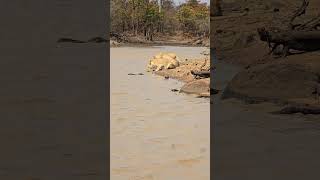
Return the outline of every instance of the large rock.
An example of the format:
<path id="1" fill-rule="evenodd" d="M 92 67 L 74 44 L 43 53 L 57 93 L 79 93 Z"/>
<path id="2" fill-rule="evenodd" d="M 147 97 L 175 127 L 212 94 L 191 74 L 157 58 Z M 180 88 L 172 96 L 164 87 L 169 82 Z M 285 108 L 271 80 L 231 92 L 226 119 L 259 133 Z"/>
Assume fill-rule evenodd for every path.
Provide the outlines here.
<path id="1" fill-rule="evenodd" d="M 205 78 L 207 79 L 203 79 L 195 80 L 191 81 L 185 84 L 184 85 L 180 90 L 180 92 L 186 93 L 189 94 L 195 94 L 203 96 L 210 96 L 210 78 Z"/>
<path id="2" fill-rule="evenodd" d="M 315 100 L 315 89 L 319 86 L 320 80 L 320 68 L 319 55 L 314 55 L 292 56 L 285 59 L 278 59 L 277 61 L 267 64 L 257 65 L 249 69 L 244 70 L 236 75 L 227 86 L 223 93 L 222 97 L 223 99 L 232 98 L 237 98 L 252 103 L 264 101 L 268 101 L 278 103 L 283 103 L 296 102 L 302 99 Z"/>

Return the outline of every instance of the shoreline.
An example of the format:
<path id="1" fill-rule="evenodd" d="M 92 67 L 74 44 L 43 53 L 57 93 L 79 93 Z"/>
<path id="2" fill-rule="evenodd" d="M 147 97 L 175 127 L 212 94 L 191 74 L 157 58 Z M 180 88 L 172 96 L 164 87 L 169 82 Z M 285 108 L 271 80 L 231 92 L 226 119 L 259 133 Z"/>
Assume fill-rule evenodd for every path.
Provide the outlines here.
<path id="1" fill-rule="evenodd" d="M 201 69 L 201 66 L 206 69 L 210 69 L 210 57 L 209 53 L 203 53 L 205 54 L 200 53 L 198 58 L 192 58 L 188 59 L 180 60 L 180 66 L 173 69 L 166 69 L 158 71 L 151 71 L 152 74 L 159 76 L 164 77 L 164 79 L 174 79 L 185 84 L 178 90 L 176 89 L 171 89 L 171 91 L 179 91 L 179 93 L 183 93 L 188 94 L 195 95 L 198 97 L 210 98 L 210 78 L 206 78 L 196 79 L 191 73 L 191 71 L 196 71 Z M 181 43 L 178 46 L 172 43 L 162 44 L 152 44 L 146 43 L 148 44 L 139 43 L 140 46 L 138 46 L 134 43 L 125 43 L 124 45 L 115 47 L 109 47 L 112 48 L 133 47 L 136 48 L 155 48 L 160 46 L 183 47 L 199 47 L 208 48 L 210 47 L 196 46 L 192 46 Z M 203 55 L 205 57 L 199 57 Z"/>
<path id="2" fill-rule="evenodd" d="M 127 47 L 145 47 L 162 46 L 170 46 L 187 47 L 204 47 L 209 48 L 209 46 L 198 45 L 194 45 L 189 43 L 169 42 L 137 42 L 123 43 L 119 43 L 111 44 L 114 42 L 110 41 L 110 48 Z"/>
<path id="3" fill-rule="evenodd" d="M 180 35 L 172 35 L 174 36 L 164 35 L 156 37 L 155 37 L 153 41 L 150 41 L 146 40 L 144 36 L 138 35 L 129 35 L 131 36 L 126 36 L 123 38 L 110 37 L 110 45 L 119 46 L 123 46 L 128 47 L 133 46 L 137 47 L 138 46 L 169 46 L 198 47 L 210 47 L 210 38 L 208 37 L 193 37 L 193 38 Z"/>
<path id="4" fill-rule="evenodd" d="M 151 72 L 157 76 L 161 76 L 167 79 L 171 78 L 179 81 L 183 83 L 185 84 L 178 90 L 180 94 L 181 93 L 195 95 L 198 97 L 209 98 L 210 96 L 210 78 L 206 78 L 196 79 L 191 73 L 191 71 L 198 70 L 204 65 L 204 68 L 209 68 L 210 66 L 210 60 L 209 56 L 204 58 L 192 59 L 188 59 L 183 62 L 180 63 L 181 65 L 173 69 L 168 69 L 159 71 Z"/>
<path id="5" fill-rule="evenodd" d="M 288 17 L 301 5 L 301 1 L 293 1 L 292 6 L 285 6 L 285 3 L 278 4 L 271 2 L 266 2 L 258 1 L 256 2 L 248 2 L 243 4 L 234 2 L 229 4 L 230 7 L 239 7 L 239 10 L 249 7 L 250 10 L 244 14 L 241 10 L 238 13 L 227 10 L 224 11 L 224 15 L 220 17 L 211 17 L 211 23 L 216 25 L 211 27 L 213 36 L 211 40 L 211 48 L 215 49 L 217 58 L 224 63 L 241 67 L 241 70 L 227 83 L 227 87 L 223 90 L 222 99 L 236 99 L 248 104 L 267 103 L 272 103 L 276 106 L 282 106 L 282 110 L 288 110 L 290 106 L 293 111 L 297 111 L 303 113 L 320 113 L 320 105 L 316 99 L 316 90 L 320 83 L 318 79 L 320 70 L 320 65 L 318 61 L 320 55 L 320 51 L 308 52 L 300 54 L 292 54 L 285 57 L 277 57 L 273 55 L 268 55 L 269 48 L 267 43 L 261 40 L 256 28 L 267 27 L 265 28 L 275 27 L 282 28 L 287 22 L 285 18 L 274 18 L 279 17 Z M 313 17 L 316 12 L 319 3 L 311 0 L 309 9 L 307 10 L 308 14 L 304 19 L 309 19 Z M 277 7 L 279 11 L 272 11 Z M 265 6 L 269 8 L 260 8 Z"/>

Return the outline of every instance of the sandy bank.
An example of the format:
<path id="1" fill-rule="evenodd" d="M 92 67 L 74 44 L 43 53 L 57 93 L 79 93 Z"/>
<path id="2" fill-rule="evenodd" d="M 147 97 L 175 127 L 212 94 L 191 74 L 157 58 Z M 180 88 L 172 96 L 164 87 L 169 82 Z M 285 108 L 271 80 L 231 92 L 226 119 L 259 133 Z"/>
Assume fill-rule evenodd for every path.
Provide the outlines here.
<path id="1" fill-rule="evenodd" d="M 180 92 L 186 93 L 189 94 L 195 94 L 202 97 L 210 97 L 210 78 L 199 79 L 195 79 L 195 78 L 191 73 L 192 69 L 194 71 L 198 71 L 204 69 L 209 69 L 210 67 L 210 60 L 208 55 L 207 57 L 206 57 L 202 59 L 185 59 L 182 63 L 181 61 L 180 66 L 174 69 L 166 69 L 159 71 L 154 72 L 154 74 L 162 76 L 168 78 L 176 79 L 180 81 L 185 82 L 184 86 L 181 87 Z"/>

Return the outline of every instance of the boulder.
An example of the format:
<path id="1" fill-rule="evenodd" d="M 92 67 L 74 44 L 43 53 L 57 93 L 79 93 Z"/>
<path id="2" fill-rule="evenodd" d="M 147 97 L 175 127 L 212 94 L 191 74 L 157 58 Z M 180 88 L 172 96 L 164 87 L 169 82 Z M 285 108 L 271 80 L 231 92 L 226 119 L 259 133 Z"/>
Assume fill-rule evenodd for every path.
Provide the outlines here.
<path id="1" fill-rule="evenodd" d="M 190 94 L 205 95 L 211 96 L 210 95 L 210 78 L 206 78 L 206 79 L 193 80 L 193 81 L 188 82 L 185 84 L 183 86 L 180 90 L 180 92 Z"/>
<path id="2" fill-rule="evenodd" d="M 317 56 L 310 56 L 304 55 L 303 58 L 299 58 L 299 56 L 289 57 L 284 61 L 275 61 L 271 63 L 256 65 L 240 72 L 230 81 L 222 95 L 222 99 L 235 98 L 251 103 L 257 103 L 265 101 L 281 104 L 285 104 L 289 102 L 294 102 L 298 99 L 304 99 L 315 100 L 315 88 L 319 87 L 320 79 L 320 63 Z"/>

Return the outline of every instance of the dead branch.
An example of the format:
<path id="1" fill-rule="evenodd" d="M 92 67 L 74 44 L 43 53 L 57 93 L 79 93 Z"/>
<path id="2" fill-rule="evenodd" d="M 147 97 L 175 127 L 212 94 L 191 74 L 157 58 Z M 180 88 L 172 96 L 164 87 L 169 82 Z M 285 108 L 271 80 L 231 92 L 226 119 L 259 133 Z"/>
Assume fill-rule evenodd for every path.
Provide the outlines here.
<path id="1" fill-rule="evenodd" d="M 298 31 L 294 30 L 290 31 L 277 32 L 267 31 L 267 30 L 263 28 L 259 28 L 258 31 L 260 38 L 261 41 L 264 41 L 270 44 L 271 48 L 270 54 L 274 52 L 274 51 L 278 46 L 283 45 L 282 53 L 281 53 L 283 57 L 287 56 L 288 55 L 290 50 L 295 50 L 308 52 L 320 50 L 320 31 Z"/>
<path id="2" fill-rule="evenodd" d="M 289 23 L 289 27 L 290 29 L 294 29 L 295 25 L 293 23 L 294 20 L 298 17 L 305 14 L 306 12 L 306 8 L 307 8 L 309 4 L 309 0 L 303 0 L 303 2 L 300 8 L 296 10 L 291 18 Z"/>
<path id="3" fill-rule="evenodd" d="M 320 15 L 319 13 L 318 17 L 312 19 L 303 24 L 302 24 L 295 28 L 297 30 L 312 30 L 317 29 L 318 26 L 320 26 Z"/>
<path id="4" fill-rule="evenodd" d="M 320 31 L 317 30 L 317 27 L 320 26 L 320 16 L 312 19 L 303 24 L 298 24 L 294 25 L 293 22 L 296 18 L 306 13 L 306 10 L 309 4 L 309 0 L 303 0 L 301 7 L 294 12 L 292 17 L 290 18 L 289 29 L 276 31 L 268 30 L 264 28 L 258 28 L 258 32 L 261 41 L 264 41 L 268 43 L 270 50 L 269 54 L 274 53 L 275 49 L 281 45 L 283 46 L 281 55 L 284 57 L 288 55 L 290 50 L 294 50 L 303 51 L 307 52 L 320 50 Z"/>

